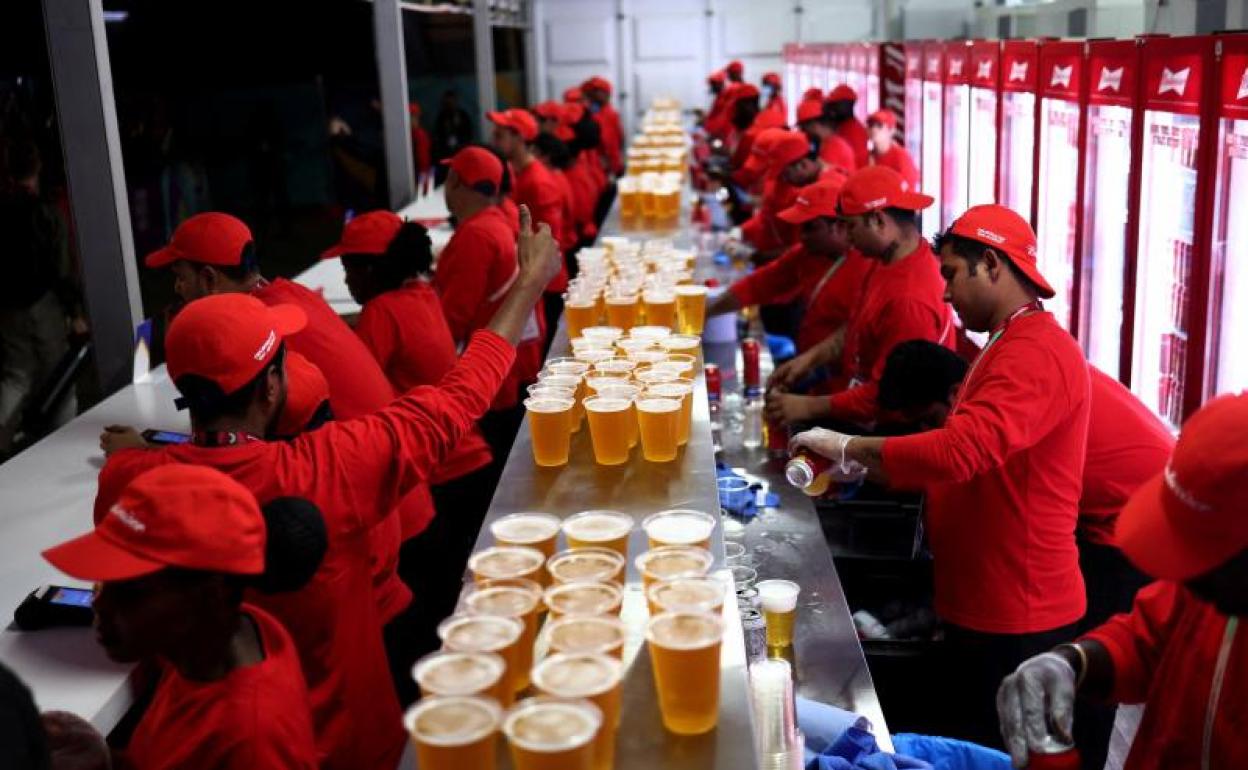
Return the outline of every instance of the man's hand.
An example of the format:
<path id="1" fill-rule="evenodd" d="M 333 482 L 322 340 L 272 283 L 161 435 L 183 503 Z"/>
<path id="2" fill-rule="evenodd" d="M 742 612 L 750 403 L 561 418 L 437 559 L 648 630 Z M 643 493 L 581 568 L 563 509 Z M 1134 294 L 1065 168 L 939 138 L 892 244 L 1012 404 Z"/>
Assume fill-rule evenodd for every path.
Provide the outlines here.
<path id="1" fill-rule="evenodd" d="M 827 397 L 802 395 L 786 393 L 781 390 L 771 390 L 766 393 L 764 411 L 765 417 L 770 421 L 788 425 L 793 423 L 806 422 L 817 419 L 823 416 L 823 407 L 827 402 Z"/>
<path id="2" fill-rule="evenodd" d="M 100 435 L 100 446 L 106 456 L 123 449 L 138 448 L 151 448 L 151 445 L 146 442 L 138 430 L 130 426 L 114 425 L 108 425 Z"/>
<path id="3" fill-rule="evenodd" d="M 1057 653 L 1047 652 L 1023 662 L 1014 673 L 1004 679 L 997 694 L 997 706 L 1001 732 L 1015 768 L 1022 768 L 1026 766 L 1030 749 L 1042 747 L 1051 730 L 1055 731 L 1058 738 L 1072 744 L 1073 713 L 1076 689 L 1076 674 L 1069 662 Z"/>
<path id="4" fill-rule="evenodd" d="M 46 735 L 52 770 L 108 770 L 111 766 L 111 756 L 104 738 L 90 723 L 74 714 L 60 710 L 42 713 L 41 718 Z"/>
<path id="5" fill-rule="evenodd" d="M 767 388 L 791 388 L 809 374 L 816 367 L 807 353 L 803 353 L 777 366 L 768 377 Z"/>
<path id="6" fill-rule="evenodd" d="M 860 481 L 866 477 L 868 469 L 860 463 L 846 456 L 846 447 L 854 436 L 822 428 L 814 428 L 800 433 L 793 437 L 790 443 L 790 452 L 800 449 L 805 449 L 833 461 L 832 473 L 834 480 L 842 482 L 849 481 Z"/>
<path id="7" fill-rule="evenodd" d="M 561 256 L 557 242 L 552 235 L 548 224 L 540 222 L 535 232 L 532 225 L 532 217 L 527 205 L 520 205 L 519 210 L 520 228 L 517 245 L 517 258 L 519 269 L 519 280 L 532 282 L 544 288 L 559 273 Z"/>

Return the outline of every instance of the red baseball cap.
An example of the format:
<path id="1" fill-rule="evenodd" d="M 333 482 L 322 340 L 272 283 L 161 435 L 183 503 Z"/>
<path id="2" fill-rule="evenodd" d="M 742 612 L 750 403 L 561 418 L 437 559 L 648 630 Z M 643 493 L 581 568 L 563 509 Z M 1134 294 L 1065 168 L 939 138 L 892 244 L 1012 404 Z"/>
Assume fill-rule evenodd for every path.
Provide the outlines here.
<path id="1" fill-rule="evenodd" d="M 538 124 L 532 113 L 527 110 L 516 108 L 512 108 L 504 111 L 491 111 L 486 113 L 489 120 L 499 126 L 516 131 L 524 141 L 529 142 L 535 140 L 539 132 Z"/>
<path id="2" fill-rule="evenodd" d="M 770 165 L 770 149 L 775 142 L 790 132 L 783 128 L 775 127 L 764 129 L 759 132 L 750 148 L 750 153 L 741 169 L 745 177 L 752 180 L 769 169 Z"/>
<path id="3" fill-rule="evenodd" d="M 741 99 L 752 98 L 757 98 L 760 94 L 759 89 L 751 83 L 734 83 L 730 88 L 729 95 L 730 99 L 734 102 Z"/>
<path id="4" fill-rule="evenodd" d="M 824 96 L 823 91 L 817 87 L 810 87 L 802 95 L 802 100 L 808 100 L 812 99 L 822 101 Z"/>
<path id="5" fill-rule="evenodd" d="M 186 219 L 175 230 L 169 244 L 145 257 L 144 263 L 147 268 L 163 268 L 178 260 L 185 260 L 201 264 L 224 266 L 236 266 L 241 264 L 246 247 L 254 241 L 251 231 L 245 223 L 233 216 L 220 212 L 205 212 Z"/>
<path id="6" fill-rule="evenodd" d="M 887 108 L 883 108 L 869 115 L 867 121 L 868 124 L 875 123 L 895 131 L 897 127 L 897 116 L 893 111 Z"/>
<path id="7" fill-rule="evenodd" d="M 799 104 L 797 110 L 797 122 L 800 123 L 820 118 L 823 114 L 824 110 L 824 105 L 822 99 L 818 98 L 804 98 Z"/>
<path id="8" fill-rule="evenodd" d="M 781 83 L 781 76 L 775 72 L 768 72 L 763 75 L 761 82 L 764 84 L 770 84 L 778 87 Z"/>
<path id="9" fill-rule="evenodd" d="M 784 130 L 783 135 L 777 137 L 771 142 L 768 152 L 769 169 L 774 173 L 778 173 L 790 164 L 810 155 L 812 150 L 810 139 L 800 131 Z"/>
<path id="10" fill-rule="evenodd" d="M 727 74 L 736 77 L 741 77 L 744 72 L 744 64 L 738 60 L 733 60 L 727 65 L 726 70 Z"/>
<path id="11" fill-rule="evenodd" d="M 393 212 L 386 210 L 375 210 L 360 215 L 352 219 L 345 225 L 339 242 L 322 252 L 321 259 L 328 259 L 350 254 L 382 255 L 403 225 L 403 221 Z"/>
<path id="12" fill-rule="evenodd" d="M 421 114 L 422 110 L 420 104 L 415 102 L 410 102 L 408 105 L 409 116 L 413 118 L 419 118 Z"/>
<path id="13" fill-rule="evenodd" d="M 800 189 L 793 205 L 777 213 L 778 218 L 791 224 L 799 225 L 818 217 L 838 217 L 837 203 L 843 183 L 842 178 L 821 179 Z"/>
<path id="14" fill-rule="evenodd" d="M 585 113 L 585 106 L 580 102 L 569 102 L 562 105 L 563 110 L 560 118 L 562 122 L 568 125 L 572 125 L 581 121 Z"/>
<path id="15" fill-rule="evenodd" d="M 531 110 L 540 118 L 546 120 L 561 120 L 563 116 L 563 105 L 552 100 L 548 100 L 535 105 Z"/>
<path id="16" fill-rule="evenodd" d="M 275 356 L 282 340 L 304 328 L 308 318 L 300 307 L 288 304 L 269 306 L 249 294 L 229 293 L 209 296 L 191 302 L 176 315 L 168 329 L 165 342 L 168 374 L 175 383 L 185 375 L 197 375 L 216 383 L 225 394 L 233 393 L 254 378 Z"/>
<path id="17" fill-rule="evenodd" d="M 725 72 L 722 70 L 717 70 L 709 74 L 706 81 L 711 84 L 720 84 L 724 83 L 726 76 Z"/>
<path id="18" fill-rule="evenodd" d="M 856 91 L 851 87 L 845 84 L 839 84 L 828 93 L 826 100 L 831 102 L 842 101 L 856 101 L 857 97 Z"/>
<path id="19" fill-rule="evenodd" d="M 289 350 L 286 355 L 285 368 L 287 391 L 285 403 L 275 426 L 276 434 L 283 437 L 291 437 L 302 433 L 316 414 L 321 405 L 330 399 L 329 385 L 321 369 L 309 360 L 295 351 Z"/>
<path id="20" fill-rule="evenodd" d="M 581 87 L 582 91 L 595 90 L 600 90 L 604 91 L 609 95 L 613 90 L 610 82 L 604 78 L 598 76 L 594 76 L 583 82 Z"/>
<path id="21" fill-rule="evenodd" d="M 579 86 L 568 87 L 563 93 L 562 96 L 565 103 L 578 103 L 582 101 L 584 97 L 584 94 Z"/>
<path id="22" fill-rule="evenodd" d="M 1218 567 L 1248 547 L 1248 518 L 1243 511 L 1244 480 L 1248 477 L 1248 392 L 1215 398 L 1187 420 L 1165 470 L 1137 490 L 1122 509 L 1116 524 L 1117 545 L 1142 570 L 1155 578 L 1182 581 L 1200 576 Z"/>
<path id="23" fill-rule="evenodd" d="M 1003 252 L 1040 289 L 1041 297 L 1050 298 L 1056 293 L 1038 270 L 1036 236 L 1030 224 L 1017 213 L 1006 207 L 993 203 L 971 207 L 950 226 L 949 232 L 990 246 Z"/>
<path id="24" fill-rule="evenodd" d="M 226 574 L 255 575 L 264 571 L 266 535 L 265 521 L 254 495 L 244 486 L 218 470 L 204 466 L 168 464 L 145 471 L 130 482 L 93 531 L 43 551 L 44 558 L 62 572 L 79 579 L 91 581 L 123 581 L 151 574 L 169 566 Z"/>
<path id="25" fill-rule="evenodd" d="M 896 208 L 920 212 L 934 203 L 933 197 L 909 190 L 906 182 L 897 172 L 888 167 L 873 165 L 854 172 L 846 181 L 842 189 L 839 202 L 840 213 L 847 216 L 858 215 L 885 208 Z"/>
<path id="26" fill-rule="evenodd" d="M 461 181 L 470 186 L 486 181 L 493 184 L 495 190 L 500 189 L 503 173 L 502 161 L 490 151 L 481 147 L 467 147 L 457 152 L 453 157 L 441 162 L 455 172 Z"/>

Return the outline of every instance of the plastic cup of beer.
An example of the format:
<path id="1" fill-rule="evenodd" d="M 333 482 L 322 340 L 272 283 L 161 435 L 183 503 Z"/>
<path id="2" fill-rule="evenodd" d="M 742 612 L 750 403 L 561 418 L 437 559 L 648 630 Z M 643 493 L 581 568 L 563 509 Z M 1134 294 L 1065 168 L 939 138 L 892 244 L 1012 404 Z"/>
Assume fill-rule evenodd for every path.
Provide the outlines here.
<path id="1" fill-rule="evenodd" d="M 675 287 L 678 323 L 678 327 L 681 334 L 690 335 L 700 335 L 704 328 L 706 301 L 708 290 L 706 286 L 695 284 L 683 284 Z"/>
<path id="2" fill-rule="evenodd" d="M 657 364 L 651 364 L 643 368 L 639 367 L 633 371 L 633 379 L 645 388 L 660 383 L 679 379 L 679 375 L 669 370 L 656 369 Z"/>
<path id="3" fill-rule="evenodd" d="M 709 613 L 669 612 L 652 617 L 646 626 L 646 638 L 651 657 L 662 722 L 668 731 L 682 735 L 693 735 L 708 732 L 716 726 L 719 706 L 720 654 L 723 632 L 722 620 L 717 616 Z"/>
<path id="4" fill-rule="evenodd" d="M 550 575 L 554 584 L 577 582 L 608 582 L 623 586 L 626 561 L 618 552 L 607 548 L 587 547 L 569 550 L 552 556 L 547 563 L 547 571 Z"/>
<path id="5" fill-rule="evenodd" d="M 532 675 L 534 685 L 541 694 L 560 699 L 587 699 L 601 710 L 603 722 L 594 741 L 592 767 L 596 770 L 609 770 L 614 766 L 615 738 L 620 721 L 621 701 L 622 662 L 614 658 L 599 654 L 581 653 L 557 653 L 547 657 L 534 668 Z"/>
<path id="6" fill-rule="evenodd" d="M 609 373 L 599 373 L 595 372 L 585 378 L 586 396 L 599 396 L 601 389 L 623 384 L 627 385 L 632 383 L 629 374 Z"/>
<path id="7" fill-rule="evenodd" d="M 671 336 L 673 327 L 661 324 L 646 324 L 648 325 L 635 327 L 630 331 L 629 338 L 639 340 L 646 340 L 656 344 L 661 340 Z"/>
<path id="8" fill-rule="evenodd" d="M 700 350 L 702 342 L 699 336 L 683 334 L 673 335 L 658 341 L 659 346 L 668 353 L 686 353 L 694 356 Z"/>
<path id="9" fill-rule="evenodd" d="M 655 365 L 664 368 L 679 368 L 683 376 L 688 377 L 692 377 L 695 368 L 697 364 L 697 358 L 694 354 L 675 352 L 669 352 L 665 361 Z"/>
<path id="10" fill-rule="evenodd" d="M 529 674 L 533 660 L 533 650 L 539 626 L 539 612 L 542 608 L 542 589 L 536 582 L 524 579 L 488 581 L 471 586 L 464 602 L 469 614 L 497 616 L 515 618 L 525 625 L 516 653 L 516 666 L 513 679 L 516 692 L 520 691 L 529 685 Z"/>
<path id="11" fill-rule="evenodd" d="M 653 583 L 645 591 L 650 614 L 656 615 L 662 612 L 673 611 L 720 613 L 724 604 L 726 585 L 722 580 L 708 575 L 700 577 L 680 577 Z"/>
<path id="12" fill-rule="evenodd" d="M 624 330 L 618 327 L 608 326 L 593 326 L 582 329 L 581 337 L 597 342 L 601 347 L 609 347 L 624 335 Z"/>
<path id="13" fill-rule="evenodd" d="M 498 654 L 506 663 L 505 683 L 499 694 L 499 703 L 505 707 L 511 703 L 517 690 L 515 683 L 521 679 L 518 667 L 520 654 L 519 644 L 524 634 L 524 623 L 516 618 L 493 615 L 456 615 L 444 619 L 437 627 L 437 633 L 447 650 L 459 652 L 489 652 Z"/>
<path id="14" fill-rule="evenodd" d="M 612 343 L 608 343 L 597 339 L 592 339 L 582 336 L 570 338 L 569 342 L 569 346 L 573 354 L 585 350 L 590 350 L 594 349 L 601 350 L 612 350 Z"/>
<path id="15" fill-rule="evenodd" d="M 530 398 L 537 398 L 574 399 L 576 396 L 576 390 L 560 386 L 549 385 L 538 382 L 526 387 L 526 392 Z"/>
<path id="16" fill-rule="evenodd" d="M 585 399 L 584 405 L 587 415 L 595 459 L 599 465 L 620 465 L 628 462 L 630 450 L 629 440 L 631 435 L 630 422 L 632 418 L 631 401 L 627 399 L 596 397 Z"/>
<path id="17" fill-rule="evenodd" d="M 674 291 L 651 289 L 643 292 L 642 296 L 643 308 L 646 323 L 669 327 L 676 327 L 676 299 Z"/>
<path id="18" fill-rule="evenodd" d="M 625 642 L 627 638 L 627 626 L 619 617 L 608 615 L 565 615 L 558 618 L 551 619 L 547 625 L 547 638 L 550 651 L 556 653 L 585 653 L 606 654 L 622 661 Z"/>
<path id="19" fill-rule="evenodd" d="M 793 581 L 769 579 L 757 582 L 754 587 L 757 591 L 767 627 L 767 645 L 773 648 L 783 648 L 792 645 L 797 602 L 801 587 Z"/>
<path id="20" fill-rule="evenodd" d="M 584 397 L 584 384 L 582 376 L 569 374 L 559 374 L 546 370 L 538 373 L 538 384 L 550 387 L 555 387 L 574 391 L 574 400 L 572 408 L 570 424 L 572 433 L 578 432 L 584 413 L 579 400 Z"/>
<path id="21" fill-rule="evenodd" d="M 617 584 L 585 581 L 577 581 L 555 585 L 545 591 L 543 600 L 552 617 L 560 617 L 573 614 L 582 615 L 618 615 L 622 607 L 623 591 Z"/>
<path id="22" fill-rule="evenodd" d="M 550 395 L 528 397 L 524 403 L 527 413 L 534 461 L 538 466 L 555 467 L 567 464 L 569 457 L 571 435 L 573 431 L 574 408 L 575 402 L 574 398 L 558 398 Z"/>
<path id="23" fill-rule="evenodd" d="M 640 364 L 651 365 L 666 360 L 666 353 L 658 349 L 650 349 L 629 352 L 627 355 L 628 359 Z"/>
<path id="24" fill-rule="evenodd" d="M 529 512 L 522 512 L 502 516 L 490 524 L 490 530 L 497 545 L 504 546 L 520 546 L 536 548 L 548 558 L 555 554 L 557 536 L 560 530 L 562 522 L 560 518 L 547 513 Z"/>
<path id="25" fill-rule="evenodd" d="M 570 338 L 580 337 L 584 328 L 595 325 L 598 321 L 598 313 L 596 297 L 590 294 L 571 296 L 565 299 L 564 312 L 567 325 L 567 331 Z"/>
<path id="26" fill-rule="evenodd" d="M 413 667 L 412 674 L 421 691 L 422 697 L 443 696 L 469 696 L 478 695 L 499 700 L 504 696 L 503 690 L 506 685 L 506 661 L 497 653 L 476 651 L 468 652 L 440 650 L 424 655 Z"/>
<path id="27" fill-rule="evenodd" d="M 709 550 L 711 537 L 717 522 L 716 517 L 704 512 L 691 509 L 670 509 L 647 516 L 642 523 L 642 527 L 646 534 L 651 548 L 666 546 L 690 546 Z"/>
<path id="28" fill-rule="evenodd" d="M 651 584 L 680 577 L 702 577 L 708 574 L 713 563 L 713 556 L 705 549 L 687 546 L 670 546 L 650 549 L 636 558 L 634 562 L 643 579 L 643 586 L 648 589 Z"/>
<path id="29" fill-rule="evenodd" d="M 637 180 L 632 175 L 618 180 L 617 184 L 620 200 L 620 214 L 622 219 L 630 220 L 640 218 L 641 214 Z M 635 164 L 630 163 L 630 172 L 636 168 Z"/>
<path id="30" fill-rule="evenodd" d="M 642 392 L 641 388 L 617 377 L 616 383 L 600 385 L 597 391 L 598 395 L 604 398 L 623 399 L 629 401 L 629 416 L 627 421 L 629 449 L 637 446 L 639 439 L 639 427 L 635 402 Z"/>
<path id="31" fill-rule="evenodd" d="M 679 399 L 658 398 L 645 396 L 637 400 L 634 404 L 638 414 L 639 432 L 644 459 L 650 462 L 669 462 L 676 459 L 678 451 L 679 425 L 682 405 Z"/>
<path id="32" fill-rule="evenodd" d="M 590 370 L 591 364 L 585 362 L 572 357 L 570 358 L 565 357 L 548 360 L 544 367 L 544 371 L 554 374 L 575 376 L 582 377 Z"/>
<path id="33" fill-rule="evenodd" d="M 678 426 L 677 442 L 680 447 L 688 443 L 691 431 L 693 386 L 691 382 L 669 378 L 648 386 L 645 391 L 647 396 L 674 399 L 679 399 L 681 404 Z M 661 370 L 652 371 L 653 376 L 667 376 L 672 373 Z"/>
<path id="34" fill-rule="evenodd" d="M 593 770 L 594 740 L 603 723 L 602 711 L 588 700 L 569 700 L 544 697 L 533 697 L 520 702 L 507 711 L 502 723 L 502 729 L 508 740 L 514 770 Z M 493 767 L 493 765 L 462 765 L 458 770 Z"/>
<path id="35" fill-rule="evenodd" d="M 476 582 L 501 579 L 521 578 L 540 583 L 546 558 L 542 551 L 535 548 L 515 546 L 496 546 L 486 548 L 471 555 L 467 562 Z"/>
<path id="36" fill-rule="evenodd" d="M 502 718 L 502 708 L 491 699 L 477 696 L 434 696 L 425 698 L 410 708 L 404 716 L 404 724 L 415 746 L 418 766 L 424 770 L 461 770 L 465 768 L 493 768 L 496 764 L 496 737 Z"/>
<path id="37" fill-rule="evenodd" d="M 625 329 L 630 329 L 638 323 L 640 307 L 637 295 L 633 293 L 619 293 L 611 292 L 605 297 L 608 324 Z"/>
<path id="38" fill-rule="evenodd" d="M 615 346 L 628 357 L 626 360 L 632 360 L 631 355 L 638 352 L 658 350 L 654 341 L 646 339 L 639 339 L 630 337 L 616 341 Z"/>
<path id="39" fill-rule="evenodd" d="M 636 366 L 636 363 L 623 358 L 614 358 L 595 363 L 593 367 L 593 375 L 612 375 L 629 376 Z"/>
<path id="40" fill-rule="evenodd" d="M 631 515 L 617 511 L 605 510 L 590 510 L 577 513 L 563 521 L 563 531 L 570 549 L 576 549 L 586 547 L 600 547 L 612 550 L 627 559 L 628 540 L 635 523 Z"/>

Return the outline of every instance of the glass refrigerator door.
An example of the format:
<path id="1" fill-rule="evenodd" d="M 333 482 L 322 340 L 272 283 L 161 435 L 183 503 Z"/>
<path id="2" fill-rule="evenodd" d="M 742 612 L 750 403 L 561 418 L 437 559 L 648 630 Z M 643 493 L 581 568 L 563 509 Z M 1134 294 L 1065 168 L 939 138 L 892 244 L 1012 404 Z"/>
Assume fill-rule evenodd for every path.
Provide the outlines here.
<path id="1" fill-rule="evenodd" d="M 1079 108 L 1077 103 L 1056 99 L 1042 99 L 1040 134 L 1040 179 L 1038 209 L 1038 261 L 1040 270 L 1056 291 L 1055 297 L 1045 302 L 1063 328 L 1072 329 L 1073 266 L 1076 236 Z"/>
<path id="2" fill-rule="evenodd" d="M 1199 117 L 1147 110 L 1145 116 L 1142 169 L 1132 380 L 1132 389 L 1140 399 L 1177 430 L 1182 415 L 1189 322 L 1189 301 L 1197 177 L 1196 162 L 1199 133 Z"/>
<path id="3" fill-rule="evenodd" d="M 922 218 L 924 236 L 930 238 L 943 228 L 940 221 L 941 203 L 942 153 L 942 87 L 940 83 L 923 80 L 922 84 L 924 103 L 923 109 L 922 170 L 922 187 L 924 193 L 934 198 L 934 204 L 927 209 Z"/>
<path id="4" fill-rule="evenodd" d="M 997 138 L 996 117 L 997 95 L 994 90 L 985 88 L 971 88 L 972 113 L 969 164 L 968 195 L 968 206 L 996 203 L 996 154 Z"/>
<path id="5" fill-rule="evenodd" d="M 860 60 L 855 58 L 848 74 L 848 83 L 854 90 L 858 97 L 854 105 L 854 115 L 864 125 L 869 114 L 867 98 L 867 75 L 865 70 L 866 64 L 865 59 Z"/>
<path id="6" fill-rule="evenodd" d="M 1084 313 L 1084 345 L 1089 362 L 1115 378 L 1120 376 L 1129 189 L 1128 182 L 1131 160 L 1132 110 L 1128 107 L 1108 105 L 1089 105 L 1088 112 L 1087 158 L 1084 205 L 1083 279 Z"/>
<path id="7" fill-rule="evenodd" d="M 875 69 L 871 69 L 868 73 L 866 83 L 866 92 L 865 97 L 866 111 L 868 115 L 872 114 L 880 109 L 880 78 L 878 73 Z"/>
<path id="8" fill-rule="evenodd" d="M 912 157 L 921 163 L 922 141 L 923 90 L 921 79 L 914 77 L 905 77 L 905 129 L 904 136 L 906 148 Z"/>
<path id="9" fill-rule="evenodd" d="M 969 85 L 950 85 L 945 87 L 944 163 L 942 199 L 942 228 L 946 227 L 967 209 L 970 117 L 970 106 Z"/>
<path id="10" fill-rule="evenodd" d="M 1000 167 L 1002 183 L 1000 203 L 1020 214 L 1026 219 L 1030 219 L 1033 168 L 1034 128 L 1034 116 L 1035 94 L 1023 92 L 1004 92 L 1003 97 L 1002 133 Z"/>
<path id="11" fill-rule="evenodd" d="M 1220 122 L 1213 250 L 1212 335 L 1215 341 L 1211 353 L 1213 394 L 1237 392 L 1248 388 L 1248 301 L 1248 218 L 1244 214 L 1248 199 L 1248 120 L 1224 119 Z"/>

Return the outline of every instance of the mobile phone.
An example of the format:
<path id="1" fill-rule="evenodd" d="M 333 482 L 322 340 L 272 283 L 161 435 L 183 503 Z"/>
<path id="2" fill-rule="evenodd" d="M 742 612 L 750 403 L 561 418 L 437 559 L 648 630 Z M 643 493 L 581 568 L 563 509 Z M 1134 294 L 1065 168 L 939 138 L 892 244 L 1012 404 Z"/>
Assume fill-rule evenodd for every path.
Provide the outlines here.
<path id="1" fill-rule="evenodd" d="M 14 618 L 17 626 L 24 630 L 35 630 L 57 626 L 91 626 L 94 614 L 92 607 L 94 590 L 52 585 L 45 585 L 31 592 L 15 611 Z"/>
<path id="2" fill-rule="evenodd" d="M 189 434 L 172 431 L 149 429 L 143 431 L 141 435 L 144 440 L 151 444 L 166 445 L 187 443 L 191 438 Z"/>

